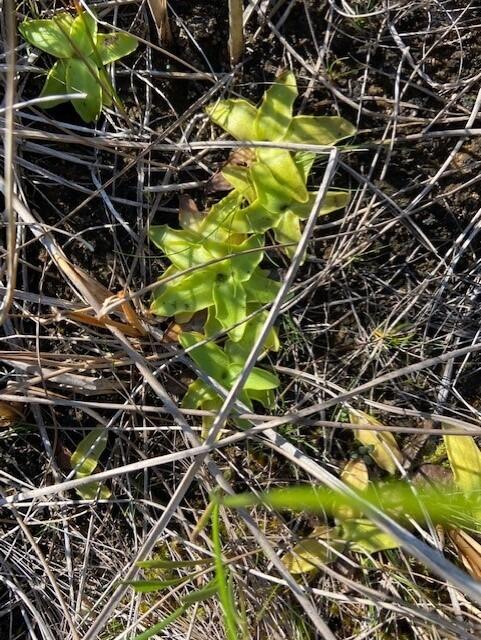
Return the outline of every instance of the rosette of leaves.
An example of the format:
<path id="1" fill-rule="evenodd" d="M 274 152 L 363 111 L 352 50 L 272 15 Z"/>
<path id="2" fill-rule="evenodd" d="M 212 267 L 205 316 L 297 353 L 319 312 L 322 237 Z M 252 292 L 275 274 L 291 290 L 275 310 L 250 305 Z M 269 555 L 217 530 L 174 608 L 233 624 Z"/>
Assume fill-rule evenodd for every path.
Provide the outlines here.
<path id="1" fill-rule="evenodd" d="M 249 329 L 245 333 L 243 340 L 238 342 L 227 341 L 223 348 L 211 341 L 205 342 L 205 336 L 195 332 L 183 332 L 178 339 L 184 348 L 192 348 L 189 354 L 202 371 L 221 385 L 224 389 L 229 390 L 233 385 L 243 369 L 247 355 L 254 341 L 258 326 L 251 324 Z M 280 382 L 277 376 L 272 372 L 259 367 L 254 367 L 248 377 L 242 390 L 239 395 L 239 399 L 252 410 L 254 400 L 260 403 L 266 408 L 273 407 L 274 399 L 273 390 L 279 386 Z M 216 411 L 222 406 L 223 400 L 213 387 L 207 384 L 200 378 L 191 383 L 181 405 L 188 408 Z M 213 421 L 212 417 L 203 417 L 203 436 L 206 437 Z M 267 348 L 278 348 L 277 338 L 271 337 Z M 244 420 L 235 420 L 239 426 L 244 426 Z"/>
<path id="2" fill-rule="evenodd" d="M 72 99 L 72 103 L 79 116 L 87 123 L 97 119 L 103 106 L 110 107 L 114 101 L 119 102 L 106 71 L 105 66 L 133 52 L 137 46 L 137 40 L 127 33 L 117 32 L 106 34 L 98 33 L 96 20 L 90 13 L 81 12 L 75 17 L 66 12 L 60 12 L 50 19 L 28 19 L 19 25 L 19 31 L 28 43 L 58 59 L 49 72 L 40 95 L 41 98 L 53 98 L 40 103 L 45 110 L 70 100 L 67 96 L 75 93 L 86 94 L 85 97 Z"/>
<path id="3" fill-rule="evenodd" d="M 227 164 L 222 173 L 226 180 L 247 201 L 247 205 L 234 211 L 224 223 L 232 232 L 242 233 L 251 232 L 261 233 L 273 228 L 277 242 L 297 244 L 301 234 L 300 221 L 308 217 L 316 194 L 307 190 L 306 182 L 315 157 L 313 153 L 301 152 L 296 153 L 280 148 L 256 147 L 253 161 L 246 166 Z M 282 143 L 300 143 L 332 146 L 355 133 L 355 127 L 343 118 L 335 116 L 293 116 L 293 106 L 298 93 L 296 80 L 292 71 L 283 72 L 266 92 L 259 107 L 244 99 L 234 99 L 222 100 L 207 108 L 207 112 L 212 121 L 239 141 L 266 141 Z M 328 191 L 320 213 L 325 214 L 345 206 L 349 200 L 349 193 L 344 191 Z M 217 226 L 220 220 L 211 218 L 211 226 Z M 292 254 L 296 247 L 286 247 L 286 253 Z"/>
<path id="4" fill-rule="evenodd" d="M 280 285 L 268 277 L 266 272 L 259 267 L 263 257 L 263 237 L 259 235 L 244 236 L 206 235 L 198 228 L 173 229 L 166 225 L 152 227 L 150 236 L 155 245 L 160 248 L 172 263 L 164 274 L 164 279 L 178 275 L 164 285 L 160 284 L 152 299 L 151 310 L 157 315 L 176 318 L 179 323 L 185 322 L 196 312 L 207 309 L 220 329 L 228 330 L 230 339 L 239 342 L 245 331 L 244 319 L 248 316 L 248 305 L 269 303 L 275 296 Z"/>

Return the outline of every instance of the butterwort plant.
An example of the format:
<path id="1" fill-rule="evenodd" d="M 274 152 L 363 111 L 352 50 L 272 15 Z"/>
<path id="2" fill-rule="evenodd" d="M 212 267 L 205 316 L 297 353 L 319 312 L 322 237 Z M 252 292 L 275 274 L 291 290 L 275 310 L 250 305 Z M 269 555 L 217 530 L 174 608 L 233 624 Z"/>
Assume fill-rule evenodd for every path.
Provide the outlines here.
<path id="1" fill-rule="evenodd" d="M 70 100 L 80 117 L 87 123 L 94 121 L 99 117 L 103 106 L 110 107 L 114 102 L 120 104 L 111 83 L 105 66 L 133 52 L 137 46 L 137 40 L 125 32 L 99 33 L 97 22 L 93 14 L 80 10 L 76 16 L 64 11 L 58 13 L 50 19 L 27 19 L 19 25 L 19 30 L 24 39 L 30 44 L 58 59 L 49 71 L 45 82 L 39 97 L 48 99 L 41 102 L 43 108 L 48 109 Z M 68 96 L 79 93 L 85 96 L 72 98 Z"/>
<path id="2" fill-rule="evenodd" d="M 205 212 L 180 213 L 178 230 L 165 225 L 152 226 L 149 237 L 170 262 L 152 298 L 151 310 L 156 316 L 175 317 L 177 324 L 185 324 L 195 315 L 198 320 L 203 319 L 203 333 L 184 331 L 178 340 L 202 371 L 225 390 L 233 387 L 266 319 L 266 308 L 276 296 L 280 285 L 264 267 L 266 232 L 272 231 L 277 241 L 289 256 L 294 250 L 301 235 L 302 220 L 308 217 L 316 195 L 308 189 L 309 175 L 316 156 L 310 152 L 291 150 L 288 143 L 301 143 L 329 147 L 354 134 L 355 128 L 346 120 L 336 116 L 296 116 L 292 111 L 298 93 L 295 76 L 289 71 L 281 74 L 267 90 L 259 107 L 243 99 L 223 100 L 208 107 L 207 112 L 212 121 L 238 140 L 248 142 L 245 165 L 229 162 L 222 172 L 232 191 Z M 255 401 L 271 409 L 275 401 L 274 391 L 281 383 L 276 374 L 261 367 L 255 367 L 238 397 L 251 409 Z M 190 386 L 184 399 L 184 407 L 205 409 L 214 412 L 222 405 L 222 398 L 213 387 L 203 380 L 196 380 Z M 329 190 L 320 213 L 324 214 L 345 207 L 350 199 L 348 191 Z M 276 330 L 272 328 L 263 345 L 264 353 L 280 349 Z M 212 422 L 207 417 L 204 421 L 204 436 Z M 272 147 L 256 145 L 258 141 L 273 143 Z M 222 342 L 215 345 L 212 340 L 220 337 Z"/>
<path id="3" fill-rule="evenodd" d="M 316 193 L 308 190 L 307 180 L 315 158 L 313 153 L 303 151 L 293 152 L 288 149 L 276 148 L 275 144 L 298 143 L 331 147 L 344 139 L 354 135 L 355 127 L 343 117 L 333 116 L 294 115 L 293 110 L 298 93 L 296 78 L 290 70 L 281 74 L 265 93 L 258 107 L 246 99 L 230 99 L 218 101 L 206 109 L 210 119 L 239 141 L 258 141 L 274 143 L 273 147 L 253 146 L 250 160 L 242 166 L 230 162 L 223 170 L 223 176 L 243 198 L 244 203 L 233 215 L 223 221 L 232 231 L 262 233 L 272 228 L 276 241 L 287 245 L 284 250 L 288 255 L 292 255 L 301 236 L 301 221 L 307 218 L 312 208 Z M 329 191 L 326 195 L 320 214 L 325 214 L 346 206 L 349 200 L 349 193 L 345 191 Z M 215 225 L 220 220 L 212 220 Z"/>

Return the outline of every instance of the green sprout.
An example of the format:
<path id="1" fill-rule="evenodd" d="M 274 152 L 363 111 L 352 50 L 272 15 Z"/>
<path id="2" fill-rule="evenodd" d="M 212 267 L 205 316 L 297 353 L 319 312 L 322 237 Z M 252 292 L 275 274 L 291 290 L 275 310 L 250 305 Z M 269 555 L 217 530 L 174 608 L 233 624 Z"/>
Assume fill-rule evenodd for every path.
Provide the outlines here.
<path id="1" fill-rule="evenodd" d="M 133 52 L 137 46 L 137 40 L 127 33 L 117 32 L 106 34 L 98 33 L 96 20 L 90 13 L 81 12 L 75 17 L 66 12 L 60 12 L 51 19 L 28 19 L 19 25 L 19 31 L 28 43 L 59 59 L 49 71 L 39 98 L 52 98 L 41 103 L 43 108 L 48 109 L 71 100 L 76 111 L 86 123 L 97 120 L 103 106 L 110 107 L 114 102 L 121 104 L 111 84 L 105 66 Z M 77 98 L 66 97 L 76 93 L 85 94 L 85 97 Z"/>
<path id="2" fill-rule="evenodd" d="M 185 348 L 192 348 L 190 354 L 195 363 L 209 376 L 223 387 L 228 390 L 232 387 L 242 371 L 248 351 L 254 340 L 252 335 L 247 336 L 243 345 L 228 341 L 223 349 L 212 342 L 205 342 L 202 334 L 194 332 L 183 332 L 179 338 L 181 345 Z M 280 382 L 276 374 L 259 367 L 254 367 L 249 375 L 239 396 L 240 400 L 252 410 L 253 401 L 257 401 L 266 408 L 272 407 L 274 400 L 273 390 L 279 386 Z M 220 409 L 224 400 L 212 387 L 199 379 L 191 383 L 183 400 L 182 407 L 195 409 L 200 408 L 214 412 Z M 203 421 L 203 435 L 205 438 L 214 418 L 209 417 Z M 245 423 L 241 421 L 236 422 L 241 426 Z M 270 338 L 276 342 L 276 338 Z"/>
<path id="3" fill-rule="evenodd" d="M 296 245 L 301 236 L 300 221 L 306 219 L 311 211 L 316 193 L 307 191 L 306 183 L 315 158 L 313 153 L 302 151 L 294 153 L 287 149 L 264 147 L 256 147 L 253 163 L 246 167 L 228 163 L 222 172 L 225 179 L 247 202 L 247 206 L 236 210 L 224 223 L 232 232 L 244 233 L 249 232 L 262 233 L 272 228 L 277 242 Z M 288 71 L 281 74 L 266 92 L 259 107 L 244 99 L 231 99 L 220 101 L 206 109 L 212 121 L 239 141 L 264 141 L 276 143 L 300 143 L 331 147 L 343 139 L 355 135 L 355 127 L 344 118 L 333 116 L 293 116 L 293 105 L 298 93 L 296 79 L 292 72 Z M 346 206 L 349 201 L 349 193 L 344 191 L 328 191 L 320 214 L 326 214 Z M 286 254 L 292 255 L 296 246 L 285 247 Z M 212 224 L 217 225 L 220 221 L 212 219 Z"/>
<path id="4" fill-rule="evenodd" d="M 229 164 L 222 172 L 234 190 L 206 212 L 179 214 L 180 230 L 164 225 L 152 226 L 149 237 L 171 262 L 152 297 L 151 310 L 156 315 L 175 318 L 177 323 L 184 324 L 201 311 L 205 315 L 203 333 L 182 333 L 179 339 L 200 369 L 228 391 L 238 378 L 252 349 L 262 332 L 267 316 L 264 306 L 272 302 L 281 287 L 262 267 L 265 249 L 265 232 L 272 229 L 278 242 L 290 256 L 301 237 L 301 222 L 309 216 L 316 195 L 307 189 L 307 180 L 316 155 L 309 152 L 258 146 L 247 155 L 252 157 L 245 167 Z M 239 140 L 305 143 L 329 147 L 355 133 L 354 126 L 340 117 L 293 116 L 293 104 L 297 96 L 296 79 L 290 71 L 282 74 L 267 91 L 259 108 L 245 100 L 225 100 L 207 109 L 210 118 Z M 269 409 L 274 405 L 274 390 L 280 385 L 277 375 L 254 366 L 238 397 L 251 410 L 255 401 Z M 190 385 L 183 402 L 185 408 L 200 408 L 215 413 L 222 405 L 223 399 L 212 386 L 199 379 Z M 344 191 L 327 191 L 321 214 L 345 207 L 350 195 Z M 263 342 L 263 352 L 280 349 L 277 330 L 273 327 Z M 213 419 L 206 417 L 203 422 L 205 436 Z M 222 347 L 209 338 L 225 339 Z M 237 425 L 244 426 L 244 421 L 234 420 Z"/>
<path id="5" fill-rule="evenodd" d="M 165 225 L 151 228 L 151 239 L 171 259 L 172 265 L 165 273 L 166 277 L 195 266 L 200 266 L 195 271 L 180 277 L 159 288 L 154 295 L 151 308 L 154 313 L 165 316 L 176 316 L 179 321 L 201 310 L 215 306 L 215 317 L 223 329 L 228 330 L 233 341 L 241 339 L 245 328 L 241 321 L 247 316 L 247 303 L 257 302 L 264 303 L 272 300 L 278 289 L 279 284 L 268 279 L 264 271 L 257 268 L 263 257 L 263 240 L 261 236 L 253 235 L 237 244 L 209 239 L 195 231 L 183 230 L 175 230 Z"/>

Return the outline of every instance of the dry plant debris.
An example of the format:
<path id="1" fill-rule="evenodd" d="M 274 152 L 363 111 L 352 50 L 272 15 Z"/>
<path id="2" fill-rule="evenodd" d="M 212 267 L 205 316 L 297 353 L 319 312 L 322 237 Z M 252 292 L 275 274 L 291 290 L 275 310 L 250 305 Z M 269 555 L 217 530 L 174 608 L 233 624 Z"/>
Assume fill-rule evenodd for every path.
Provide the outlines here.
<path id="1" fill-rule="evenodd" d="M 0 345 L 0 635 L 1 639 L 116 640 L 153 638 L 331 638 L 419 639 L 478 638 L 481 632 L 480 537 L 474 525 L 438 526 L 426 516 L 407 527 L 375 510 L 363 515 L 345 507 L 334 516 L 250 504 L 244 512 L 220 506 L 216 498 L 229 492 L 259 494 L 296 485 L 319 485 L 346 492 L 397 477 L 415 492 L 425 486 L 479 493 L 480 394 L 480 125 L 481 6 L 472 0 L 328 0 L 244 0 L 242 22 L 235 16 L 238 46 L 234 56 L 228 3 L 194 0 L 45 3 L 4 0 L 2 8 L 2 194 Z M 316 155 L 307 187 L 316 194 L 328 174 L 333 189 L 350 191 L 349 205 L 310 222 L 305 259 L 292 270 L 292 251 L 279 251 L 279 238 L 266 233 L 263 267 L 281 287 L 274 320 L 280 347 L 262 359 L 280 382 L 273 404 L 246 406 L 237 390 L 218 407 L 189 408 L 181 403 L 192 381 L 214 382 L 177 342 L 182 330 L 197 334 L 206 322 L 204 317 L 165 319 L 150 313 L 152 292 L 170 264 L 149 239 L 152 227 L 193 220 L 221 200 L 234 173 L 250 168 L 252 153 L 210 121 L 204 109 L 223 100 L 244 100 L 257 105 L 277 74 L 288 68 L 298 81 L 295 114 L 336 116 L 354 124 L 357 134 L 328 155 L 315 145 L 287 142 Z M 63 11 L 74 17 L 85 11 L 96 19 L 98 33 L 129 33 L 138 47 L 106 68 L 106 82 L 118 96 L 83 122 L 69 101 L 45 111 L 38 98 L 54 58 L 25 42 L 17 29 L 25 20 L 50 19 Z M 156 587 L 141 594 L 130 586 L 140 579 Z M 357 548 L 338 535 L 340 523 L 350 531 Z"/>

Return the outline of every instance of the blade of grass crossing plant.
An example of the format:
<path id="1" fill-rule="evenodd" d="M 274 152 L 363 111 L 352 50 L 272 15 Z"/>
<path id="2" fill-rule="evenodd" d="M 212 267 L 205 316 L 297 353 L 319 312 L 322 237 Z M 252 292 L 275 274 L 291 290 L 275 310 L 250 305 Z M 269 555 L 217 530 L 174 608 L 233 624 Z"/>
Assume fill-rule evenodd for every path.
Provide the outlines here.
<path id="1" fill-rule="evenodd" d="M 42 108 L 47 109 L 52 108 L 58 105 L 69 101 L 69 98 L 62 98 L 62 95 L 67 94 L 66 75 L 66 64 L 64 60 L 58 60 L 50 70 L 47 77 L 39 97 L 41 98 L 54 97 L 54 99 L 41 103 Z"/>
<path id="2" fill-rule="evenodd" d="M 102 65 L 107 65 L 124 57 L 136 50 L 138 43 L 136 39 L 129 34 L 122 32 L 115 32 L 108 34 L 98 34 L 96 42 L 97 51 Z"/>
<path id="3" fill-rule="evenodd" d="M 75 54 L 71 45 L 69 37 L 69 26 L 67 21 L 62 16 L 62 20 L 26 20 L 17 27 L 24 39 L 37 48 L 57 58 L 68 58 Z"/>
<path id="4" fill-rule="evenodd" d="M 343 538 L 350 543 L 352 550 L 362 553 L 373 553 L 398 548 L 399 544 L 395 539 L 378 529 L 374 524 L 367 520 L 361 519 L 345 520 L 341 525 Z"/>
<path id="5" fill-rule="evenodd" d="M 163 631 L 174 622 L 182 615 L 183 615 L 188 607 L 186 605 L 182 605 L 169 615 L 165 619 L 141 633 L 132 638 L 132 640 L 148 640 L 154 636 L 161 633 Z"/>
<path id="6" fill-rule="evenodd" d="M 75 109 L 82 119 L 86 122 L 91 122 L 97 119 L 100 114 L 102 103 L 102 90 L 99 78 L 99 70 L 91 60 L 87 63 L 82 60 L 76 58 L 72 58 L 67 61 L 66 75 L 67 89 L 69 93 L 85 93 L 85 97 L 72 99 L 72 102 Z"/>
<path id="7" fill-rule="evenodd" d="M 264 94 L 262 102 L 258 110 L 256 122 L 256 130 L 257 138 L 263 140 L 277 140 L 286 134 L 292 119 L 293 104 L 298 94 L 296 79 L 292 72 L 288 71 L 281 74 L 279 77 Z"/>
<path id="8" fill-rule="evenodd" d="M 355 496 L 349 496 L 335 492 L 322 486 L 313 487 L 300 485 L 267 492 L 258 496 L 248 493 L 214 498 L 225 505 L 234 508 L 239 508 L 262 504 L 278 510 L 289 510 L 295 512 L 327 513 L 335 516 L 340 508 L 350 507 L 364 512 L 362 502 L 368 502 L 386 512 L 396 513 L 400 519 L 404 513 L 415 519 L 424 518 L 427 511 L 435 523 L 444 523 L 452 521 L 453 517 L 465 515 L 466 507 L 466 497 L 458 492 L 446 494 L 442 493 L 443 499 L 439 499 L 441 495 L 436 489 L 425 490 L 420 496 L 413 493 L 411 487 L 405 483 L 397 481 L 369 487 L 359 495 L 360 500 Z"/>
<path id="9" fill-rule="evenodd" d="M 212 529 L 213 549 L 215 561 L 216 579 L 219 598 L 223 613 L 227 636 L 228 640 L 237 640 L 238 636 L 237 629 L 237 618 L 232 590 L 229 585 L 227 573 L 222 556 L 222 548 L 220 534 L 220 508 L 218 503 L 215 503 L 212 513 Z"/>

